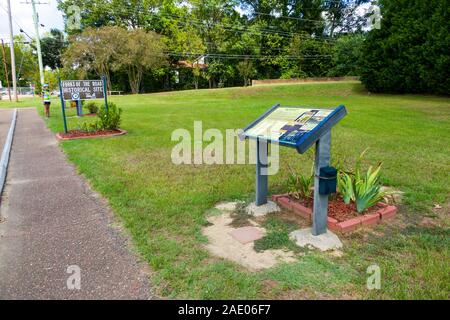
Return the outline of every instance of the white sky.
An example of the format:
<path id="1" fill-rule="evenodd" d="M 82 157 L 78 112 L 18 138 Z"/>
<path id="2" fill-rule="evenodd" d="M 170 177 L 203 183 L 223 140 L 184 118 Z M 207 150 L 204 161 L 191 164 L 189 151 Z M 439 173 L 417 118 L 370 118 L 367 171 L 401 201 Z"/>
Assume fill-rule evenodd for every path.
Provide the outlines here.
<path id="1" fill-rule="evenodd" d="M 35 30 L 32 15 L 32 8 L 30 0 L 10 0 L 11 4 L 13 21 L 13 29 L 14 35 L 20 34 L 20 27 L 32 37 L 35 37 Z M 57 28 L 63 31 L 64 25 L 62 13 L 57 8 L 57 0 L 36 0 L 36 2 L 41 2 L 47 4 L 36 4 L 36 9 L 39 15 L 39 22 L 45 25 L 45 27 L 39 27 L 39 33 L 41 35 L 53 28 Z M 5 42 L 9 41 L 9 27 L 7 11 L 7 0 L 0 0 L 0 38 L 3 38 Z M 29 4 L 24 3 L 29 1 Z"/>

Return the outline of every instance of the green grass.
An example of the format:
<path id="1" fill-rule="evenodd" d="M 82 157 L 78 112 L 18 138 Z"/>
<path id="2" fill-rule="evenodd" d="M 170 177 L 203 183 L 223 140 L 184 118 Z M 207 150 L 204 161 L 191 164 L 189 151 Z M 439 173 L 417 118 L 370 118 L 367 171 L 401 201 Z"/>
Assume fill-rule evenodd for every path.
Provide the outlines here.
<path id="1" fill-rule="evenodd" d="M 351 297 L 374 298 L 449 298 L 449 262 L 448 224 L 436 215 L 437 225 L 427 229 L 419 225 L 424 214 L 433 217 L 432 207 L 436 202 L 447 206 L 450 196 L 450 134 L 450 99 L 442 97 L 411 95 L 370 95 L 357 83 L 335 83 L 190 91 L 132 96 L 115 96 L 110 99 L 124 110 L 122 126 L 129 134 L 118 138 L 71 141 L 62 143 L 63 149 L 96 190 L 104 195 L 133 238 L 138 250 L 154 271 L 153 281 L 162 295 L 180 298 L 228 299 L 233 298 L 299 298 L 313 296 Z M 373 164 L 383 161 L 383 183 L 405 191 L 405 203 L 397 225 L 381 226 L 369 237 L 359 233 L 344 237 L 345 245 L 344 256 L 339 258 L 312 252 L 299 256 L 297 263 L 283 265 L 261 273 L 252 273 L 235 264 L 211 256 L 202 246 L 205 241 L 200 229 L 207 224 L 204 214 L 220 200 L 248 200 L 254 193 L 254 165 L 194 166 L 177 166 L 171 163 L 171 149 L 177 142 L 171 142 L 171 132 L 180 127 L 193 132 L 193 121 L 203 120 L 203 130 L 210 128 L 242 128 L 275 103 L 321 107 L 333 107 L 344 103 L 350 113 L 333 131 L 332 158 L 351 164 L 362 151 L 370 147 L 364 162 Z M 279 174 L 270 178 L 270 192 L 279 193 L 286 191 L 287 163 L 306 174 L 310 172 L 313 151 L 301 157 L 293 150 L 282 148 Z M 382 290 L 369 292 L 365 286 L 367 266 L 376 263 L 382 268 Z M 55 132 L 62 131 L 60 108 L 55 98 L 48 126 Z M 69 126 L 74 129 L 82 119 L 70 118 Z M 36 99 L 19 105 L 41 105 Z M 11 103 L 0 100 L 0 107 L 13 107 Z"/>
<path id="2" fill-rule="evenodd" d="M 291 250 L 297 252 L 299 248 L 295 244 L 289 237 L 289 233 L 299 228 L 296 224 L 283 221 L 273 216 L 269 216 L 264 222 L 263 227 L 266 229 L 267 233 L 264 237 L 256 241 L 255 240 L 254 249 L 258 252 L 263 251 L 269 249 L 284 249 Z"/>

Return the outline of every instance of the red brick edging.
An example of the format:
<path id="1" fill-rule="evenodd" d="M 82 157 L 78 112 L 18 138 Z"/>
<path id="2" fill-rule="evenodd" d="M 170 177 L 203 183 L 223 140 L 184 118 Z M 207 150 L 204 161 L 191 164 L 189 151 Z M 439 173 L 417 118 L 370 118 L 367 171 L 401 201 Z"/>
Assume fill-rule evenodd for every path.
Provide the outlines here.
<path id="1" fill-rule="evenodd" d="M 61 133 L 57 133 L 56 136 L 56 138 L 60 141 L 74 140 L 81 139 L 96 138 L 111 137 L 124 135 L 128 133 L 126 130 L 118 129 L 120 131 L 116 133 L 104 134 L 97 135 L 83 136 L 70 138 L 61 136 Z"/>
<path id="2" fill-rule="evenodd" d="M 383 203 L 379 203 L 378 205 L 384 207 L 375 213 L 363 215 L 343 222 L 339 222 L 335 219 L 328 216 L 327 220 L 328 228 L 333 231 L 338 231 L 343 233 L 347 233 L 353 231 L 362 226 L 374 225 L 394 217 L 397 211 L 397 207 L 388 205 Z M 294 211 L 297 214 L 305 218 L 310 220 L 313 214 L 312 210 L 294 201 L 286 194 L 276 195 L 272 196 L 272 200 L 284 208 Z"/>

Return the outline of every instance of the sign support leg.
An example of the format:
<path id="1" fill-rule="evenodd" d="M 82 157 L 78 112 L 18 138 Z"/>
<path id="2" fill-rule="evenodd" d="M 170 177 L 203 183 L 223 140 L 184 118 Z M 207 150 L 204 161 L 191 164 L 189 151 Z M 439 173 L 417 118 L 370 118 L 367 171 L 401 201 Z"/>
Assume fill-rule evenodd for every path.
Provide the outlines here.
<path id="1" fill-rule="evenodd" d="M 108 105 L 107 92 L 108 94 L 107 87 L 107 81 L 106 76 L 102 76 L 103 84 L 104 95 L 105 107 L 105 108 L 108 113 Z"/>
<path id="2" fill-rule="evenodd" d="M 66 133 L 68 132 L 67 127 L 67 122 L 65 112 L 65 101 L 63 96 L 62 87 L 61 79 L 60 78 L 58 79 L 59 83 L 60 94 L 61 104 L 62 112 L 64 128 L 64 132 Z"/>
<path id="3" fill-rule="evenodd" d="M 81 100 L 77 100 L 76 102 L 77 106 L 77 115 L 78 117 L 82 117 L 83 116 L 82 107 L 82 102 Z"/>
<path id="4" fill-rule="evenodd" d="M 319 184 L 320 168 L 325 167 L 330 165 L 331 132 L 329 132 L 324 135 L 316 142 L 315 165 L 314 172 L 315 172 L 314 185 L 314 196 L 313 219 L 312 235 L 317 236 L 327 233 L 328 200 L 329 195 L 321 195 L 319 192 Z"/>
<path id="5" fill-rule="evenodd" d="M 268 182 L 268 176 L 267 172 L 268 168 L 268 145 L 267 141 L 265 141 L 258 139 L 257 142 L 257 152 L 256 175 L 256 205 L 261 206 L 267 204 Z"/>

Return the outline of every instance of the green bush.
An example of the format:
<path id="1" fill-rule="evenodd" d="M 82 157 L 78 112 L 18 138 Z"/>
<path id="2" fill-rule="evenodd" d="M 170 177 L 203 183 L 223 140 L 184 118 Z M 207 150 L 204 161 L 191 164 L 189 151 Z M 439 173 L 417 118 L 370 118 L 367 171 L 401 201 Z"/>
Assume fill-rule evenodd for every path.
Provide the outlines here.
<path id="1" fill-rule="evenodd" d="M 97 123 L 100 130 L 115 130 L 119 129 L 121 118 L 122 109 L 118 108 L 114 103 L 109 103 L 108 106 L 108 112 L 105 107 L 100 108 L 100 109 L 97 114 L 98 118 L 99 119 Z"/>
<path id="2" fill-rule="evenodd" d="M 99 108 L 97 104 L 95 102 L 91 101 L 86 104 L 86 108 L 87 108 L 90 114 L 94 114 L 98 113 Z"/>

